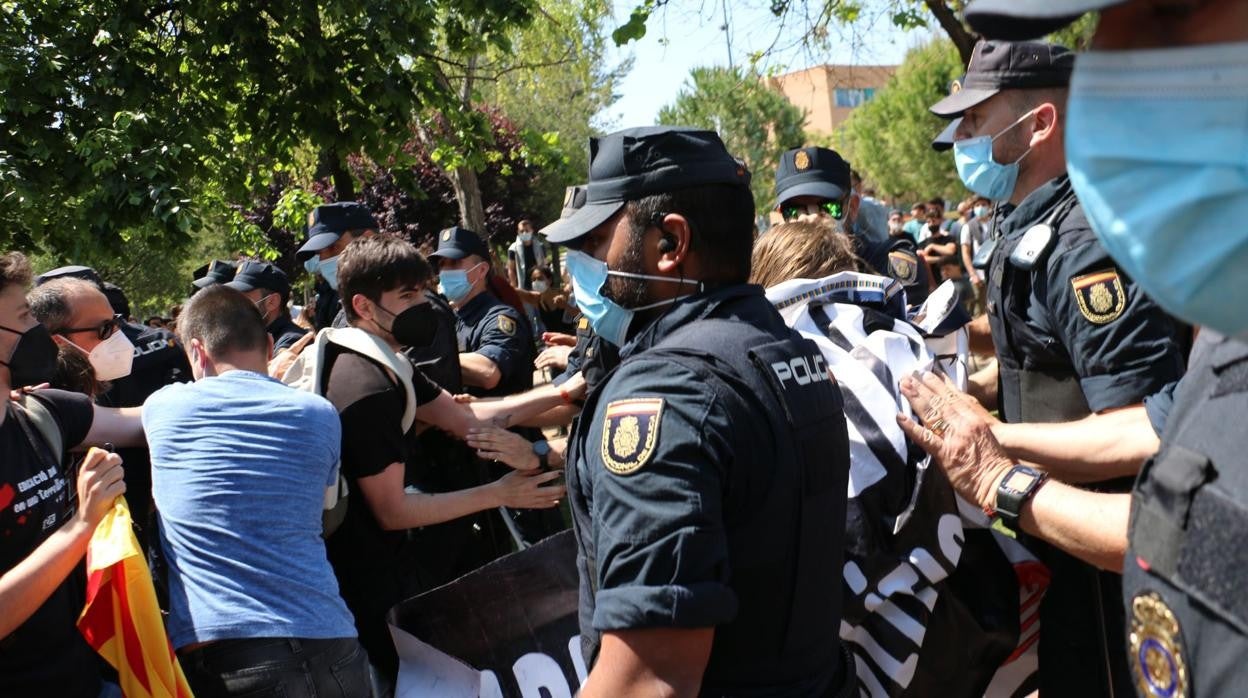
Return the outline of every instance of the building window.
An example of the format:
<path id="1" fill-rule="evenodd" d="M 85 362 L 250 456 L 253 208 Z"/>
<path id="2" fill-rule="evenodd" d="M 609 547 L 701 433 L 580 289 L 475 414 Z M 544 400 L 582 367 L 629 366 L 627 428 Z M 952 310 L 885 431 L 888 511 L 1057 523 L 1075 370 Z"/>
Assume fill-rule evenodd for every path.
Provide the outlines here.
<path id="1" fill-rule="evenodd" d="M 834 90 L 834 103 L 837 108 L 852 108 L 857 107 L 868 101 L 874 97 L 875 92 L 874 88 L 838 88 Z"/>

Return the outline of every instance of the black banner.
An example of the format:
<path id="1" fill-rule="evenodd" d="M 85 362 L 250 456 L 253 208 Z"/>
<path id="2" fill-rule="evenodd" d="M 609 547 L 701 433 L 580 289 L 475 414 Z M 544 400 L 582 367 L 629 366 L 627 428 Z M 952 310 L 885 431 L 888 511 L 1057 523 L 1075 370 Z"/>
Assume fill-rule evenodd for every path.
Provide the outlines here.
<path id="1" fill-rule="evenodd" d="M 581 653 L 577 618 L 578 582 L 575 561 L 576 549 L 572 531 L 564 531 L 520 552 L 501 558 L 449 584 L 404 601 L 390 611 L 388 619 L 401 662 L 397 696 L 439 696 L 445 698 L 571 698 L 579 687 L 586 673 Z"/>

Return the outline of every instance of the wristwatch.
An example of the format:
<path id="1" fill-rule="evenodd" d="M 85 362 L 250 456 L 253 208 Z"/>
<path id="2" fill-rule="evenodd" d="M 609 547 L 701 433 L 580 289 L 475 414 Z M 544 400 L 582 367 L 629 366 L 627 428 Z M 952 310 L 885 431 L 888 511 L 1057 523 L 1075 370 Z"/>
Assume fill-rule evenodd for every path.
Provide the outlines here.
<path id="1" fill-rule="evenodd" d="M 539 469 L 544 472 L 549 471 L 550 469 L 548 457 L 551 450 L 549 443 L 545 440 L 540 440 L 533 443 L 532 449 L 534 454 L 539 458 Z"/>
<path id="2" fill-rule="evenodd" d="M 1005 526 L 1016 532 L 1020 529 L 1018 522 L 1023 504 L 1032 497 L 1047 477 L 1047 473 L 1016 463 L 1007 473 L 998 486 L 996 498 L 995 512 Z"/>

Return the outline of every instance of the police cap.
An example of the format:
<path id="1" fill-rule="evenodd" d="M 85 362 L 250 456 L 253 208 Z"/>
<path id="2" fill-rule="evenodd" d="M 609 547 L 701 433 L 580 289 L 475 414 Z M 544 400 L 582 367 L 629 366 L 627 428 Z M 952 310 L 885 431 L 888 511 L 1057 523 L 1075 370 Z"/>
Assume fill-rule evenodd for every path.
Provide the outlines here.
<path id="1" fill-rule="evenodd" d="M 223 284 L 233 280 L 237 270 L 234 263 L 223 260 L 213 260 L 207 265 L 196 270 L 192 284 L 199 289 L 218 284 Z"/>
<path id="2" fill-rule="evenodd" d="M 851 167 L 835 150 L 819 147 L 806 147 L 782 153 L 777 171 L 775 188 L 778 206 L 786 201 L 801 196 L 814 196 L 835 201 L 842 201 L 851 187 Z"/>
<path id="3" fill-rule="evenodd" d="M 585 205 L 587 194 L 587 190 L 585 185 L 566 187 L 564 203 L 559 219 L 542 228 L 539 233 L 549 238 L 553 234 L 558 234 L 558 230 L 564 221 Z"/>
<path id="4" fill-rule="evenodd" d="M 435 252 L 431 254 L 430 258 L 444 258 L 454 260 L 459 260 L 471 255 L 477 255 L 488 261 L 491 258 L 489 248 L 479 234 L 461 226 L 453 226 L 440 232 L 438 239 L 438 246 Z"/>
<path id="5" fill-rule="evenodd" d="M 545 235 L 550 241 L 562 243 L 581 237 L 611 218 L 629 201 L 652 195 L 712 184 L 728 184 L 749 188 L 750 176 L 744 165 L 729 154 L 719 136 L 713 131 L 681 127 L 654 126 L 628 129 L 590 140 L 590 165 L 585 204 Z"/>
<path id="6" fill-rule="evenodd" d="M 71 265 L 50 270 L 35 277 L 33 285 L 38 286 L 58 278 L 77 278 L 93 283 L 98 287 L 103 288 L 102 279 L 93 268 L 79 265 Z"/>
<path id="7" fill-rule="evenodd" d="M 1125 0 L 973 0 L 965 10 L 965 19 L 975 31 L 989 38 L 1015 41 L 1039 38 L 1066 26 L 1088 11 L 1100 10 L 1125 2 Z"/>
<path id="8" fill-rule="evenodd" d="M 296 253 L 296 258 L 301 262 L 334 244 L 344 232 L 353 231 L 376 230 L 379 224 L 365 205 L 354 201 L 345 201 L 317 206 L 308 214 L 306 240 Z"/>
<path id="9" fill-rule="evenodd" d="M 1054 87 L 1066 87 L 1069 83 L 1074 63 L 1074 54 L 1064 47 L 1048 43 L 989 41 L 980 40 L 974 48 L 961 89 L 954 92 L 930 108 L 931 113 L 947 118 L 960 116 L 967 110 L 985 101 L 1003 90 Z"/>
<path id="10" fill-rule="evenodd" d="M 935 137 L 931 143 L 931 147 L 938 152 L 944 152 L 952 149 L 954 141 L 954 134 L 961 121 L 960 117 L 949 122 L 943 131 Z"/>
<path id="11" fill-rule="evenodd" d="M 250 260 L 242 263 L 233 280 L 225 284 L 229 287 L 244 292 L 259 288 L 278 293 L 284 296 L 290 292 L 290 285 L 286 275 L 272 263 Z"/>

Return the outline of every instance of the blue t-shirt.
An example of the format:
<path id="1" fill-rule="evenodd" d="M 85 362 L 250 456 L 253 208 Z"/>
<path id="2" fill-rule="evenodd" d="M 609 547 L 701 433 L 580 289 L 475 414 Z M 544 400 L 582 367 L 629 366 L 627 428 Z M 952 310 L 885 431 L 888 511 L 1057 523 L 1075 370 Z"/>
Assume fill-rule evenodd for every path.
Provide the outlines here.
<path id="1" fill-rule="evenodd" d="M 237 370 L 191 383 L 169 385 L 153 394 L 144 404 L 143 421 L 151 453 L 154 498 L 159 514 L 161 544 L 169 563 L 169 635 L 175 649 L 195 642 L 260 637 L 337 638 L 357 636 L 351 615 L 341 597 L 321 536 L 321 517 L 325 487 L 335 482 L 340 449 L 340 420 L 334 407 L 322 397 L 296 390 L 259 373 Z"/>

